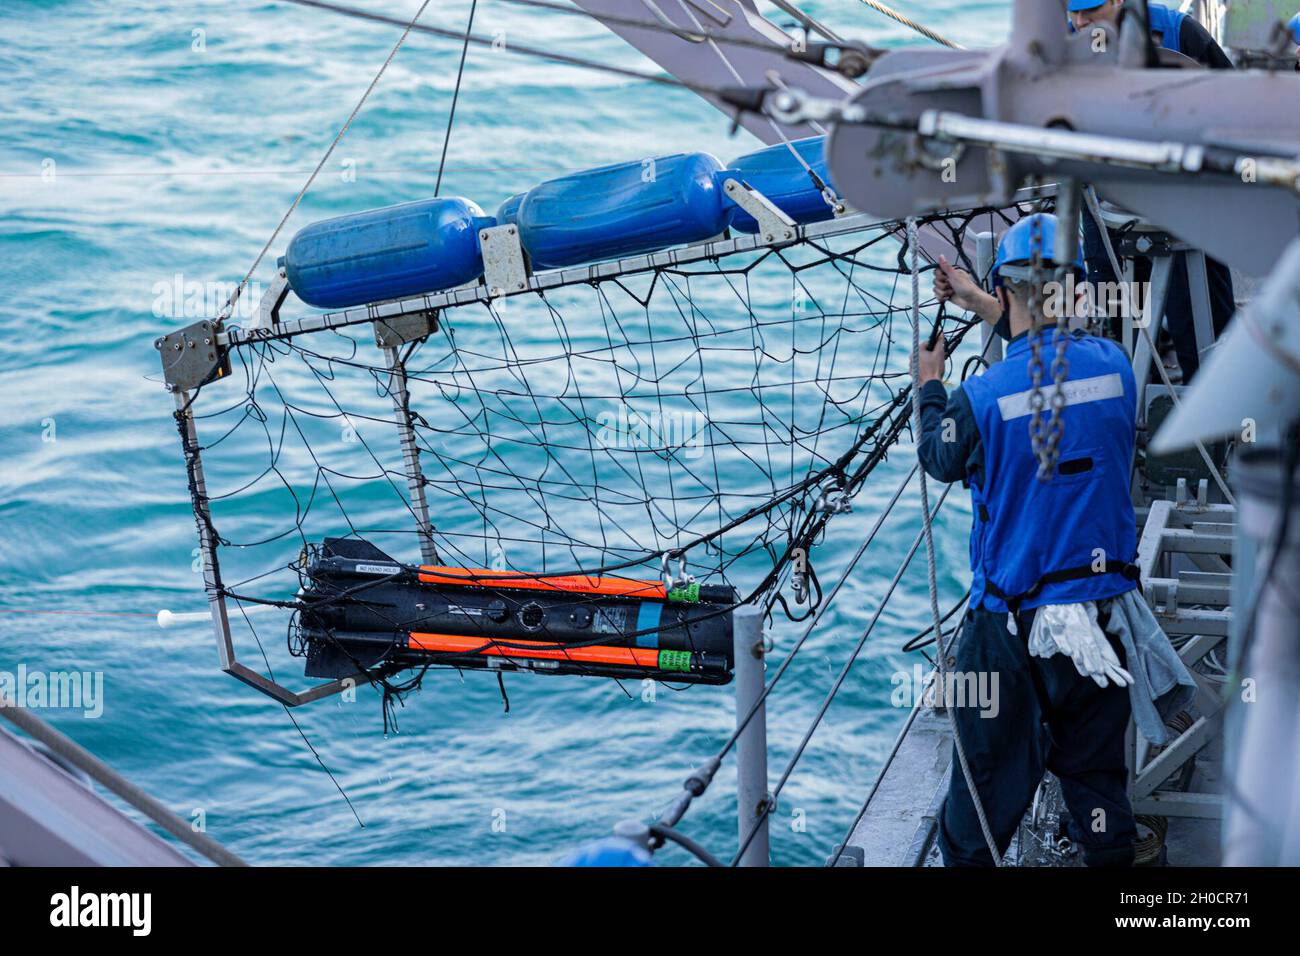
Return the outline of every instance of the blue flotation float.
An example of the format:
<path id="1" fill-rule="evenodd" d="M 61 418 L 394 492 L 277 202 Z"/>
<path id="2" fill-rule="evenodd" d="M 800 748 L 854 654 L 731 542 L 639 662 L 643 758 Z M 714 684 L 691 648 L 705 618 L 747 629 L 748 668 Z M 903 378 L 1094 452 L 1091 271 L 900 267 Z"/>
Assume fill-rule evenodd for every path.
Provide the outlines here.
<path id="1" fill-rule="evenodd" d="M 800 225 L 832 219 L 834 212 L 812 179 L 804 163 L 813 170 L 824 183 L 830 183 L 824 149 L 825 137 L 819 136 L 794 141 L 788 146 L 782 143 L 740 157 L 720 174 L 720 178 L 736 178 L 764 196 Z M 758 232 L 757 221 L 748 213 L 737 206 L 731 220 L 732 229 L 751 234 Z M 797 152 L 803 163 L 791 151 L 791 147 Z"/>
<path id="2" fill-rule="evenodd" d="M 729 228 L 748 233 L 758 232 L 755 219 L 725 194 L 725 181 L 734 178 L 766 197 L 799 225 L 831 219 L 834 214 L 808 170 L 829 184 L 823 136 L 764 148 L 739 158 L 726 168 L 708 152 L 684 153 L 614 164 L 549 180 L 504 200 L 493 218 L 463 197 L 426 199 L 332 218 L 306 226 L 293 237 L 280 261 L 291 289 L 307 304 L 323 308 L 340 308 L 447 290 L 473 281 L 484 274 L 480 230 L 499 224 L 514 224 L 535 271 L 648 253 L 718 237 Z"/>
<path id="3" fill-rule="evenodd" d="M 696 152 L 621 163 L 588 170 L 544 182 L 502 204 L 497 213 L 498 222 L 515 222 L 534 269 L 554 268 L 599 260 L 647 253 L 720 235 L 728 226 L 733 208 L 723 197 L 717 175 L 723 165 L 708 153 Z"/>
<path id="4" fill-rule="evenodd" d="M 478 230 L 496 223 L 475 204 L 463 198 L 436 198 L 401 204 L 323 220 L 305 227 L 292 238 L 281 261 L 291 288 L 302 301 L 321 308 L 339 308 L 453 288 L 478 278 L 484 272 Z"/>

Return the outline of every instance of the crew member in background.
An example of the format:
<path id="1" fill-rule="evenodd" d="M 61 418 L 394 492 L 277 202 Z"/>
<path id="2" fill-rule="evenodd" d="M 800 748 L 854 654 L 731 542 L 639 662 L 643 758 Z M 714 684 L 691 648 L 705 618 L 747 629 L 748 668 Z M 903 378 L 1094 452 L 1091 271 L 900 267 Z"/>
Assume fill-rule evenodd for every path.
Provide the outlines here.
<path id="1" fill-rule="evenodd" d="M 1233 62 L 1205 28 L 1190 15 L 1157 3 L 1149 3 L 1150 28 L 1156 43 L 1166 49 L 1180 53 L 1212 69 L 1233 69 Z M 1182 372 L 1183 384 L 1189 384 L 1200 366 L 1185 256 L 1178 255 L 1170 279 L 1166 308 L 1169 330 Z M 1207 257 L 1207 275 L 1212 318 L 1216 337 L 1225 329 L 1236 308 L 1231 271 L 1226 265 Z M 1118 30 L 1128 11 L 1124 0 L 1069 0 L 1070 29 L 1081 30 L 1098 23 L 1107 23 Z M 1085 252 L 1091 282 L 1117 282 L 1098 225 L 1086 208 L 1083 215 Z M 1146 282 L 1150 276 L 1150 260 L 1138 260 L 1135 281 Z"/>
<path id="2" fill-rule="evenodd" d="M 1046 266 L 1055 247 L 1056 217 L 1041 213 L 1018 222 L 1002 239 L 992 274 L 996 297 L 983 291 L 968 274 L 941 260 L 935 279 L 935 296 L 976 313 L 995 327 L 1005 312 L 1011 336 L 1005 359 L 966 381 L 949 397 L 942 381 L 947 361 L 942 338 L 918 357 L 922 426 L 918 456 L 927 473 L 940 482 L 964 481 L 970 488 L 974 513 L 970 550 L 973 584 L 952 671 L 961 675 L 998 673 L 998 711 L 993 717 L 967 706 L 953 707 L 960 736 L 999 854 L 1004 853 L 1046 770 L 1058 777 L 1072 821 L 1071 835 L 1089 865 L 1132 865 L 1136 828 L 1126 788 L 1125 735 L 1131 712 L 1124 659 L 1104 633 L 1115 599 L 1136 589 L 1136 526 L 1129 479 L 1135 441 L 1136 385 L 1129 360 L 1118 343 L 1078 332 L 1070 334 L 1063 433 L 1054 477 L 1042 482 L 1030 438 L 1031 336 L 1037 334 L 1047 368 L 1053 361 L 1055 317 L 1042 317 L 1043 331 L 1031 333 L 1030 288 L 1035 243 Z M 956 754 L 938 843 L 947 866 L 991 865 L 992 860 Z M 1041 385 L 1049 415 L 1053 385 L 1049 374 Z"/>
<path id="3" fill-rule="evenodd" d="M 1150 28 L 1156 45 L 1182 54 L 1212 69 L 1233 69 L 1232 61 L 1207 30 L 1192 15 L 1154 2 L 1148 4 L 1151 19 Z M 1070 23 L 1074 30 L 1081 31 L 1092 24 L 1107 23 L 1118 29 L 1126 13 L 1125 0 L 1069 0 Z"/>
<path id="4" fill-rule="evenodd" d="M 1300 72 L 1300 13 L 1297 13 L 1288 23 L 1291 33 L 1292 38 L 1296 46 L 1295 52 L 1297 61 L 1295 68 L 1297 72 Z"/>

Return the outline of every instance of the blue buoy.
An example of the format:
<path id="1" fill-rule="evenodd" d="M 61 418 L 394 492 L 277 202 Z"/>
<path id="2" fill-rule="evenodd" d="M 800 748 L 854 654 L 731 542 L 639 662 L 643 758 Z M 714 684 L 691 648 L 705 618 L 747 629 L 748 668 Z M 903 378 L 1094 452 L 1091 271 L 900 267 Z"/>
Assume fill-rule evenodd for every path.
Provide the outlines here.
<path id="1" fill-rule="evenodd" d="M 606 868 L 651 867 L 655 865 L 652 856 L 646 848 L 622 837 L 614 836 L 589 843 L 565 856 L 554 865 L 561 867 L 585 867 Z"/>
<path id="2" fill-rule="evenodd" d="M 321 308 L 340 308 L 449 289 L 474 280 L 484 272 L 478 230 L 496 223 L 475 204 L 463 198 L 437 198 L 406 203 L 328 219 L 304 227 L 291 239 L 282 261 L 291 289 L 304 303 Z"/>
<path id="3" fill-rule="evenodd" d="M 729 176 L 740 179 L 769 200 L 800 225 L 832 219 L 834 212 L 810 177 L 806 168 L 791 152 L 791 145 L 826 184 L 830 182 L 824 151 L 825 137 L 819 136 L 794 141 L 788 146 L 782 143 L 740 157 L 718 176 L 720 183 Z M 742 209 L 737 207 L 731 221 L 732 227 L 738 231 L 752 234 L 758 231 L 757 221 Z"/>
<path id="4" fill-rule="evenodd" d="M 496 214 L 496 220 L 498 224 L 517 224 L 517 215 L 519 206 L 527 194 L 526 192 L 520 192 L 511 196 L 499 205 Z"/>
<path id="5" fill-rule="evenodd" d="M 717 159 L 706 153 L 688 153 L 622 163 L 580 172 L 539 184 L 519 197 L 508 199 L 497 212 L 499 222 L 515 221 L 534 269 L 552 268 L 646 253 L 717 236 L 727 228 L 733 207 L 724 202 L 716 174 L 723 168 Z"/>

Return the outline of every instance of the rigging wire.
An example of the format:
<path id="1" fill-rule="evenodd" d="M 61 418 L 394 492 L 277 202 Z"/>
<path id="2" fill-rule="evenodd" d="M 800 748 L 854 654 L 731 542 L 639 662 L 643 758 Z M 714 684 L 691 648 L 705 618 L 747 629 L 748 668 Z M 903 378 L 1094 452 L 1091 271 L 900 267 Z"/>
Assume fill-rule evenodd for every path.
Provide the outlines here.
<path id="1" fill-rule="evenodd" d="M 770 41 L 738 37 L 719 36 L 706 29 L 695 20 L 695 29 L 686 29 L 675 24 L 653 4 L 645 4 L 656 16 L 655 20 L 644 20 L 606 12 L 595 13 L 581 8 L 549 0 L 500 0 L 504 3 L 547 10 L 568 15 L 574 15 L 596 20 L 606 25 L 615 25 L 674 35 L 687 42 L 698 43 L 711 40 L 736 46 L 770 50 L 777 46 Z M 834 42 L 840 42 L 840 38 L 824 25 L 786 0 L 770 0 L 793 18 L 806 30 L 815 30 Z"/>
<path id="2" fill-rule="evenodd" d="M 816 730 L 821 723 L 880 619 L 884 610 L 905 574 L 922 542 L 923 532 L 918 533 L 881 599 L 870 621 L 845 662 L 796 749 L 787 764 L 769 799 L 758 812 L 756 819 L 729 865 L 736 866 L 771 813 L 777 799 L 806 750 Z M 942 507 L 952 487 L 948 485 L 927 517 L 935 516 Z"/>
<path id="3" fill-rule="evenodd" d="M 867 6 L 924 36 L 947 47 L 960 50 L 965 48 L 961 45 L 945 37 L 933 30 L 902 14 L 878 0 L 860 0 Z"/>
<path id="4" fill-rule="evenodd" d="M 918 467 L 914 464 L 893 493 L 890 499 L 878 515 L 872 528 L 844 569 L 826 600 L 817 609 L 811 620 L 744 717 L 738 720 L 735 728 L 715 755 L 698 770 L 693 772 L 683 785 L 683 792 L 660 821 L 675 826 L 685 814 L 694 800 L 706 791 L 720 765 L 789 668 L 809 638 L 841 587 L 845 584 L 906 489 Z"/>
<path id="5" fill-rule="evenodd" d="M 663 73 L 654 73 L 528 45 L 508 42 L 503 45 L 497 39 L 472 35 L 468 43 L 617 76 L 686 89 L 701 95 L 724 98 L 729 90 L 688 82 Z M 362 20 L 394 26 L 405 26 L 404 21 L 394 17 L 324 0 L 280 0 L 284 2 Z M 580 14 L 600 21 L 683 36 L 685 32 L 656 22 L 593 14 L 574 8 L 545 4 L 545 0 L 505 0 L 522 5 L 541 6 L 561 12 Z M 771 42 L 735 37 L 725 37 L 706 32 L 688 38 L 693 42 L 709 41 L 770 51 L 784 48 Z M 414 32 L 464 42 L 464 33 L 453 30 L 416 23 L 412 28 Z"/>
<path id="6" fill-rule="evenodd" d="M 829 187 L 824 184 L 804 158 L 795 148 L 786 134 L 782 126 L 769 116 L 764 116 L 767 123 L 780 139 L 794 158 L 816 182 L 821 185 L 821 191 L 825 194 Z M 715 39 L 711 38 L 707 42 L 726 70 L 732 75 L 738 86 L 745 86 L 744 78 L 718 44 Z M 679 5 L 696 27 L 703 30 L 698 18 L 687 6 L 684 0 L 678 0 Z M 809 125 L 819 133 L 825 133 L 825 128 L 814 122 Z M 828 204 L 834 207 L 838 204 L 838 197 L 827 197 Z M 777 82 L 779 78 L 773 77 Z"/>
<path id="7" fill-rule="evenodd" d="M 769 0 L 776 6 L 784 12 L 795 19 L 805 31 L 816 31 L 833 43 L 841 43 L 844 39 L 830 28 L 788 0 Z"/>
<path id="8" fill-rule="evenodd" d="M 308 191 L 375 88 L 428 5 L 430 0 L 424 1 L 409 22 L 405 23 L 403 32 L 322 157 L 258 254 L 252 265 L 219 314 L 219 320 L 224 320 L 230 316 L 237 301 L 268 251 Z M 403 21 L 396 21 L 399 26 Z"/>
<path id="9" fill-rule="evenodd" d="M 439 195 L 455 118 L 457 106 L 463 79 L 469 43 L 475 17 L 478 0 L 472 0 L 459 62 L 458 70 L 449 111 L 447 126 L 441 153 L 434 190 L 435 198 Z"/>
<path id="10" fill-rule="evenodd" d="M 730 751 L 786 672 L 860 559 L 903 494 L 920 464 L 914 464 L 882 510 L 870 532 L 772 678 L 716 754 L 685 781 L 681 794 L 665 818 L 672 826 L 681 820 L 695 799 L 706 791 L 722 761 Z M 846 666 L 850 667 L 861 650 L 916 552 L 921 540 L 919 534 Z M 786 768 L 786 772 L 774 795 L 778 792 L 794 768 L 847 674 L 845 669 L 809 730 L 798 752 Z M 732 863 L 736 864 L 753 839 L 772 808 L 770 801 L 765 806 Z M 972 323 L 959 330 L 948 342 L 953 348 L 977 323 Z M 936 513 L 950 490 L 948 485 L 935 508 Z M 906 388 L 900 395 L 909 394 Z"/>

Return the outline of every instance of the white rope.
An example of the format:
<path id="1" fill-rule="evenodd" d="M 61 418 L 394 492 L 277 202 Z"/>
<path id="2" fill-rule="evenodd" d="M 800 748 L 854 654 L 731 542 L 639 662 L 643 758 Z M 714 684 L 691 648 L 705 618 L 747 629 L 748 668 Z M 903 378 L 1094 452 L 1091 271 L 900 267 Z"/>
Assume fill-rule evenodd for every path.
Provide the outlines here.
<path id="1" fill-rule="evenodd" d="M 959 764 L 973 802 L 981 829 L 995 866 L 1004 864 L 996 845 L 962 744 L 954 707 L 947 705 L 947 648 L 943 645 L 942 617 L 938 600 L 936 561 L 929 504 L 926 471 L 921 467 L 919 477 L 922 521 L 927 560 L 927 582 L 937 654 L 938 690 L 943 697 Z M 907 232 L 910 260 L 912 301 L 911 316 L 912 325 L 913 417 L 913 431 L 919 444 L 921 433 L 921 388 L 919 384 L 920 340 L 920 300 L 919 233 L 917 220 L 913 217 L 907 220 Z"/>
<path id="2" fill-rule="evenodd" d="M 936 42 L 954 49 L 965 49 L 963 46 L 920 24 L 877 0 L 861 0 L 864 4 L 916 32 Z"/>

